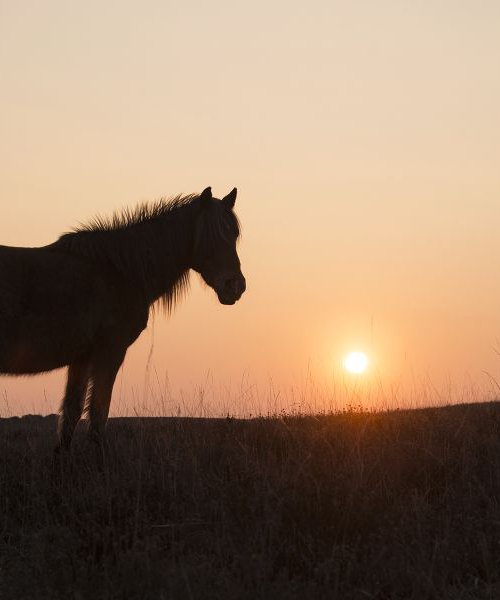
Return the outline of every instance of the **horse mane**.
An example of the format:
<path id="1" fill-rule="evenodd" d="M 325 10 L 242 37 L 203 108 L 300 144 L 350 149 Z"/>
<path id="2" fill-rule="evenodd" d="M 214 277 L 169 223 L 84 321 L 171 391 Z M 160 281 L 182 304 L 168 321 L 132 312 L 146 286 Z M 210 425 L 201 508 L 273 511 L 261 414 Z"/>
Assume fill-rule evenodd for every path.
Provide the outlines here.
<path id="1" fill-rule="evenodd" d="M 178 208 L 192 203 L 199 195 L 191 194 L 186 195 L 178 195 L 169 199 L 161 198 L 152 202 L 144 202 L 134 207 L 126 207 L 114 212 L 110 217 L 101 215 L 97 215 L 91 219 L 88 223 L 81 224 L 73 229 L 70 233 L 77 233 L 87 231 L 113 231 L 125 229 L 161 218 Z"/>
<path id="2" fill-rule="evenodd" d="M 240 224 L 234 212 L 223 207 L 220 202 L 215 201 L 216 210 L 208 210 L 200 214 L 200 225 L 193 239 L 187 240 L 192 223 L 199 198 L 199 194 L 188 194 L 141 204 L 133 208 L 125 208 L 115 212 L 109 217 L 98 215 L 85 224 L 80 224 L 70 232 L 64 234 L 50 246 L 53 250 L 61 250 L 89 258 L 97 262 L 106 262 L 127 278 L 133 277 L 145 296 L 158 301 L 166 312 L 170 313 L 177 301 L 184 297 L 189 288 L 189 267 L 184 268 L 191 256 L 186 254 L 186 242 L 190 241 L 189 254 L 196 247 L 207 253 L 222 239 L 228 239 L 230 230 L 237 239 L 240 235 Z M 166 281 L 158 281 L 160 274 L 167 274 Z"/>

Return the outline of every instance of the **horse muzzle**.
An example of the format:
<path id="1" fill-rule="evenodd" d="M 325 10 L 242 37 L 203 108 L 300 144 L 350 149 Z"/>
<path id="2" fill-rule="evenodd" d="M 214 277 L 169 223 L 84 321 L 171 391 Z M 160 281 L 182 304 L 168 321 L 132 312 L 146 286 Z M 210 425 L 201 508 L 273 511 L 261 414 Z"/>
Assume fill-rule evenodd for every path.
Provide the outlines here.
<path id="1" fill-rule="evenodd" d="M 239 275 L 239 276 L 228 278 L 223 281 L 221 285 L 215 288 L 220 303 L 226 305 L 233 305 L 238 300 L 239 300 L 246 289 L 246 281 L 244 275 Z"/>

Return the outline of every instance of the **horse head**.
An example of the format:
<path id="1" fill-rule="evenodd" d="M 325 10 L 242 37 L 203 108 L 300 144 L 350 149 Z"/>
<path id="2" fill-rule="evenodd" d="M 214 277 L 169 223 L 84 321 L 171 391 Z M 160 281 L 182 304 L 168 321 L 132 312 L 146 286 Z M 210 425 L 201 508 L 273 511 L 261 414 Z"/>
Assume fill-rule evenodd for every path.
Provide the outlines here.
<path id="1" fill-rule="evenodd" d="M 232 305 L 240 298 L 246 288 L 246 282 L 241 270 L 236 247 L 240 232 L 238 221 L 233 210 L 237 194 L 237 188 L 233 189 L 228 195 L 221 199 L 213 198 L 211 188 L 207 187 L 199 196 L 199 210 L 195 230 L 192 268 L 199 273 L 205 282 L 214 289 L 221 304 Z"/>

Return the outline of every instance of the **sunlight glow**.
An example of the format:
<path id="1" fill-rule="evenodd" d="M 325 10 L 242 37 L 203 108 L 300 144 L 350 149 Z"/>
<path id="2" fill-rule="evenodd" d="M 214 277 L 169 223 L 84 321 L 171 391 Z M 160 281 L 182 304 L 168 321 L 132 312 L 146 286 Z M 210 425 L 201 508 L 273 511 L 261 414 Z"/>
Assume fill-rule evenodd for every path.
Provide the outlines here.
<path id="1" fill-rule="evenodd" d="M 368 359 L 366 355 L 361 352 L 355 351 L 349 353 L 345 358 L 343 364 L 345 369 L 349 372 L 355 374 L 359 374 L 363 373 L 366 369 L 368 365 Z"/>

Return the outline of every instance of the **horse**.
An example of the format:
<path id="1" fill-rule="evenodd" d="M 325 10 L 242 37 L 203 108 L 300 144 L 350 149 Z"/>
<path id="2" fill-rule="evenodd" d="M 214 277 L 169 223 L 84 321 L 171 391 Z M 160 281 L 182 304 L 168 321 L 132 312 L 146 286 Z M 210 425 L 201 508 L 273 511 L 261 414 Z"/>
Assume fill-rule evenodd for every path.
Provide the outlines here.
<path id="1" fill-rule="evenodd" d="M 237 194 L 236 187 L 222 199 L 214 198 L 208 186 L 201 194 L 182 195 L 114 213 L 111 218 L 99 217 L 64 234 L 51 244 L 36 248 L 0 246 L 0 374 L 25 375 L 40 373 L 67 366 L 67 381 L 59 415 L 57 452 L 69 450 L 74 431 L 85 410 L 88 414 L 88 435 L 99 444 L 103 444 L 114 382 L 127 350 L 147 325 L 151 308 L 159 302 L 169 313 L 188 289 L 190 271 L 194 270 L 214 290 L 221 304 L 232 305 L 245 293 L 246 285 L 236 248 L 240 232 L 239 222 L 233 210 Z"/>

